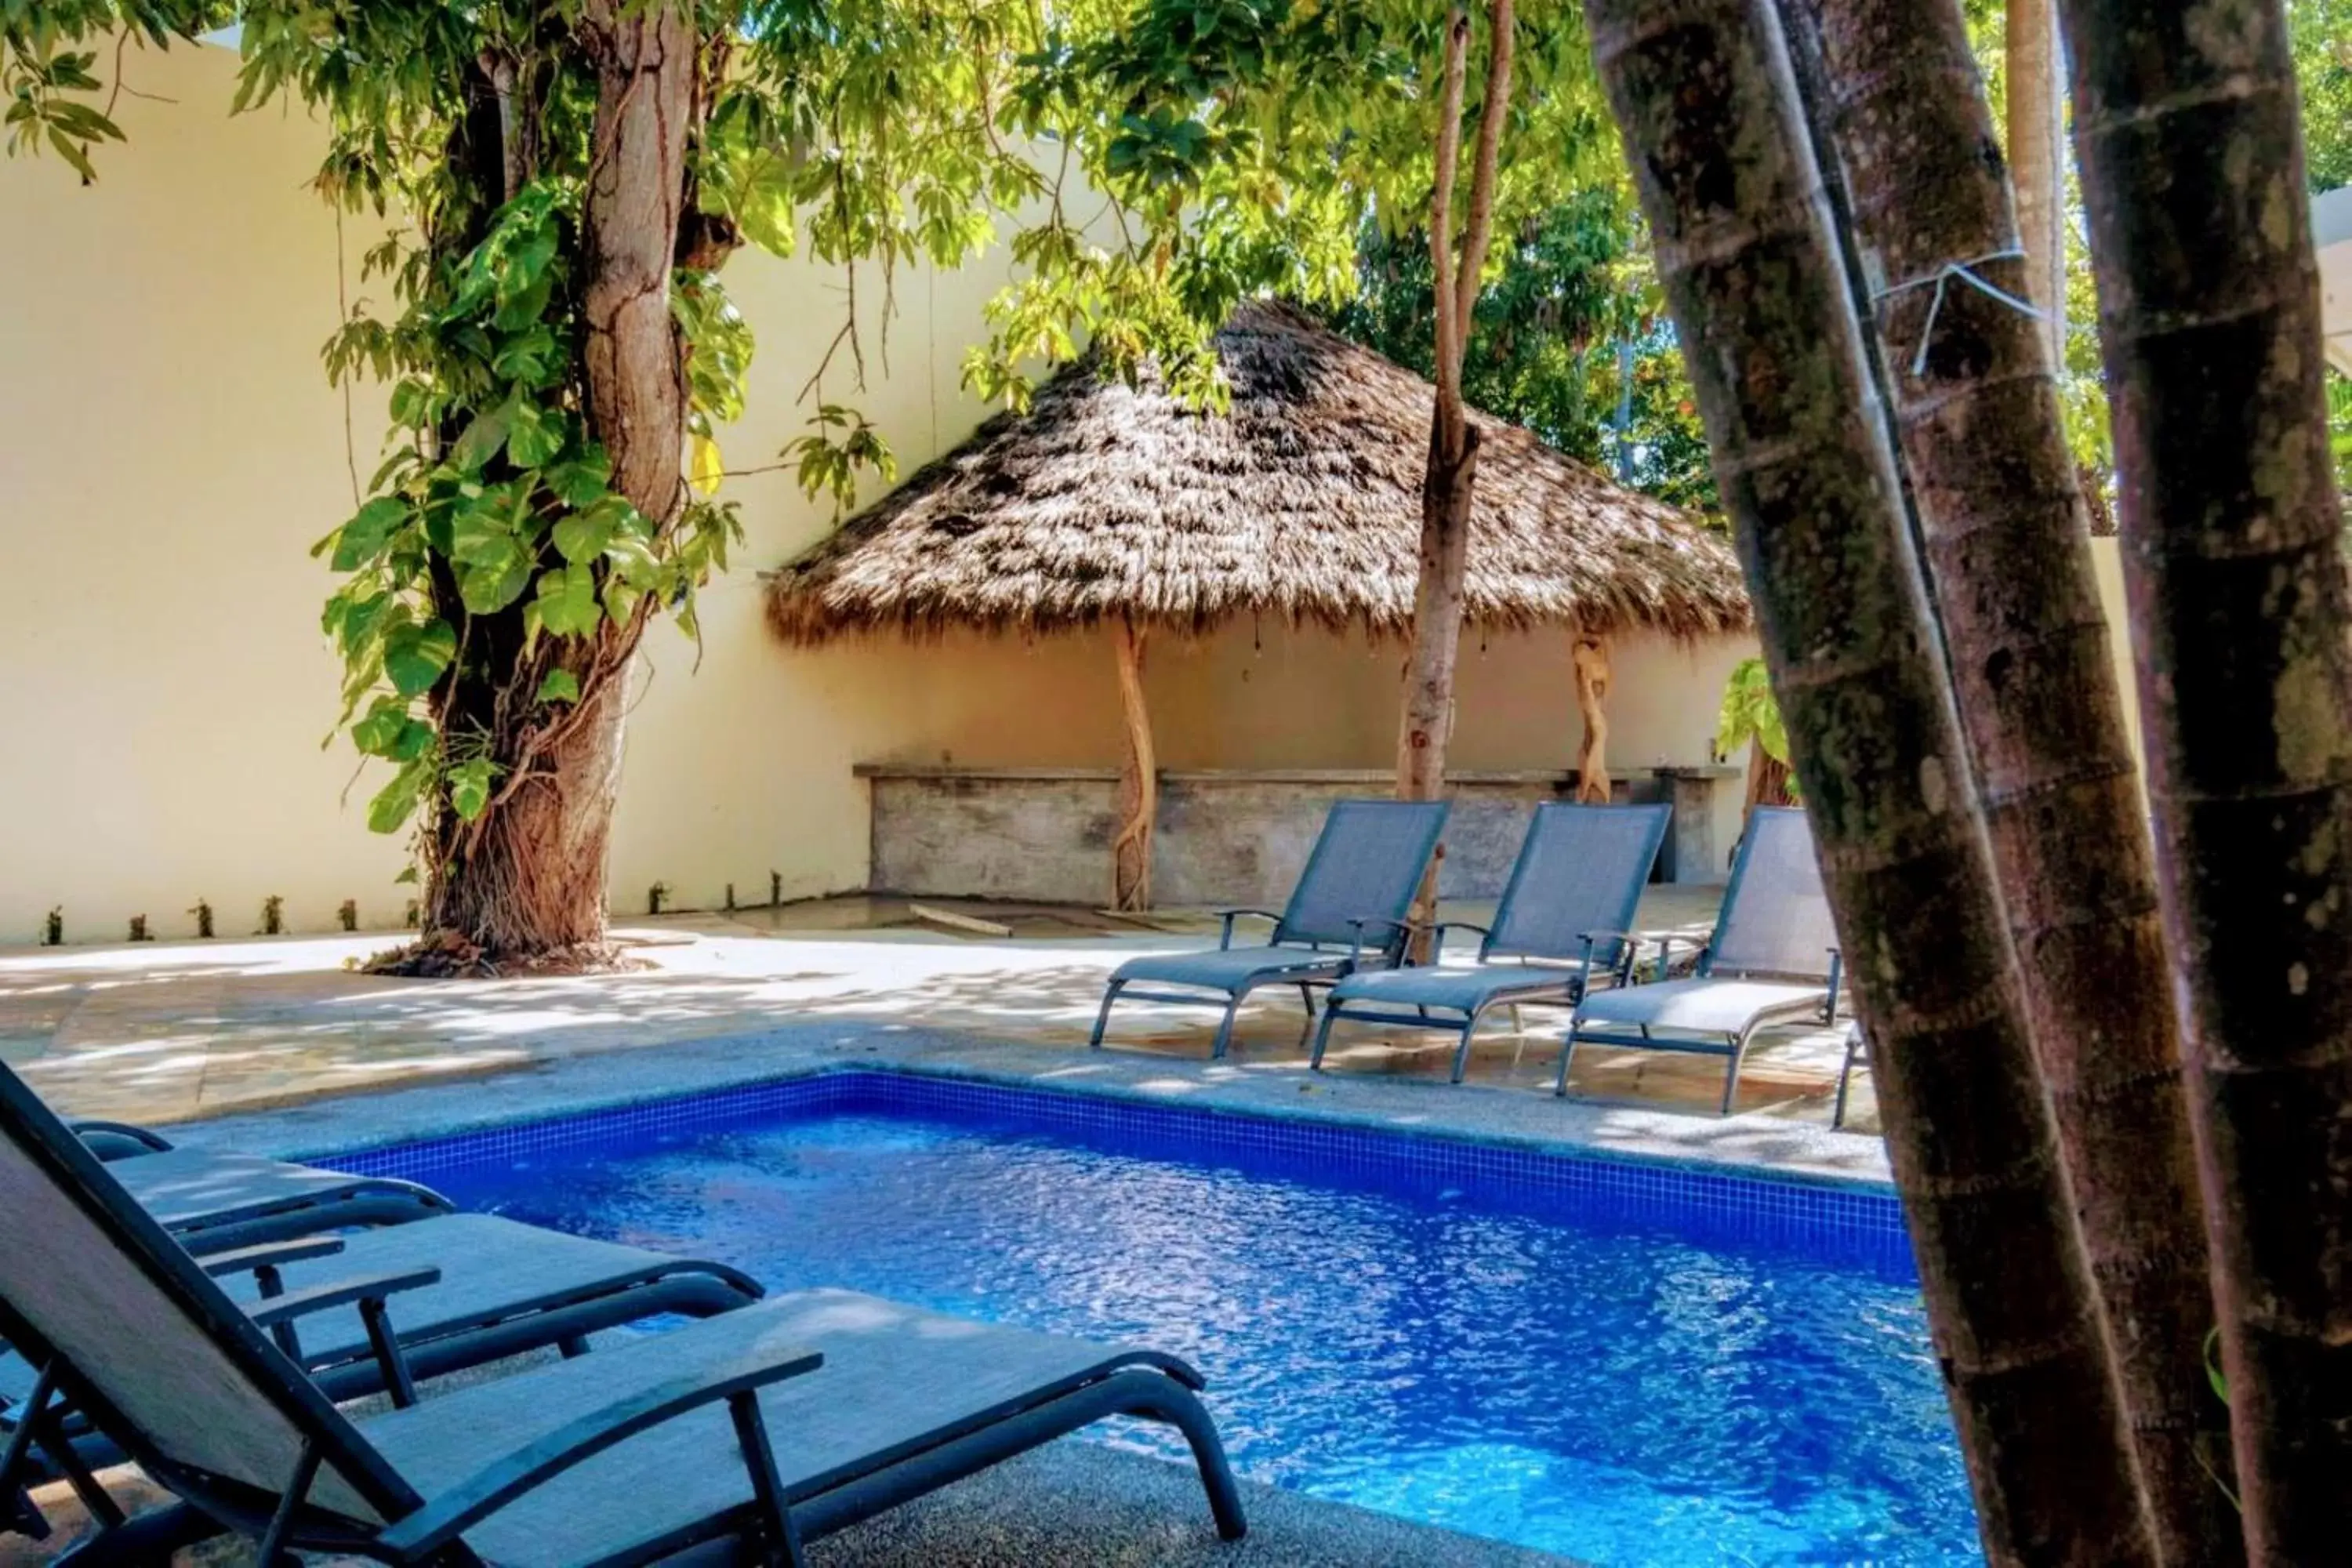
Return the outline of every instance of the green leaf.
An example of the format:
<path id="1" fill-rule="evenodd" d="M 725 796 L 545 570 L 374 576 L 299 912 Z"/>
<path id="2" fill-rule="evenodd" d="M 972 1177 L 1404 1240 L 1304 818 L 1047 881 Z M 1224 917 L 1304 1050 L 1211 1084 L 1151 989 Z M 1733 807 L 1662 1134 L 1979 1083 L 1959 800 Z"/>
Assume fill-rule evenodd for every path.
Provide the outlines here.
<path id="1" fill-rule="evenodd" d="M 415 885 L 421 880 L 417 866 L 412 864 L 402 870 L 394 879 L 395 885 L 404 884 Z"/>
<path id="2" fill-rule="evenodd" d="M 429 689 L 448 666 L 456 652 L 456 634 L 446 622 L 436 617 L 425 624 L 398 626 L 387 634 L 384 640 L 383 667 L 396 691 L 403 698 L 415 697 Z"/>
<path id="3" fill-rule="evenodd" d="M 593 569 L 582 563 L 542 572 L 538 580 L 538 591 L 534 601 L 546 631 L 561 636 L 584 635 L 595 629 L 604 616 L 596 597 L 596 587 Z"/>
<path id="4" fill-rule="evenodd" d="M 566 420 L 562 412 L 544 409 L 518 398 L 510 405 L 512 416 L 508 440 L 509 456 L 520 468 L 535 468 L 553 459 L 562 449 L 567 437 Z"/>
<path id="5" fill-rule="evenodd" d="M 336 535 L 331 567 L 337 572 L 352 572 L 380 557 L 394 533 L 411 518 L 411 507 L 404 498 L 380 497 L 367 502 L 352 520 L 345 523 Z"/>
<path id="6" fill-rule="evenodd" d="M 537 692 L 537 700 L 542 702 L 578 702 L 580 693 L 577 678 L 572 672 L 560 668 L 547 672 Z"/>
<path id="7" fill-rule="evenodd" d="M 609 458 L 601 445 L 590 445 L 578 456 L 547 466 L 541 479 L 565 506 L 577 510 L 585 508 L 608 492 L 612 470 Z"/>
<path id="8" fill-rule="evenodd" d="M 461 819 L 470 822 L 478 819 L 488 807 L 494 768 L 488 758 L 477 756 L 453 766 L 447 771 L 446 779 L 450 805 Z"/>
<path id="9" fill-rule="evenodd" d="M 516 405 L 511 401 L 498 407 L 477 414 L 456 442 L 450 453 L 450 460 L 463 474 L 478 474 L 506 444 Z"/>
<path id="10" fill-rule="evenodd" d="M 587 510 L 572 514 L 557 521 L 551 534 L 556 547 L 566 562 L 575 563 L 592 561 L 603 553 L 613 540 L 615 520 L 610 509 L 592 507 Z"/>
<path id="11" fill-rule="evenodd" d="M 370 802 L 368 812 L 369 829 L 381 835 L 397 832 L 415 813 L 424 786 L 433 773 L 431 758 L 423 756 L 405 763 Z"/>
<path id="12" fill-rule="evenodd" d="M 468 611 L 480 616 L 494 614 L 510 605 L 529 589 L 534 566 L 532 556 L 509 538 L 500 540 L 495 547 L 485 547 L 474 563 L 461 569 L 458 575 L 459 595 Z"/>

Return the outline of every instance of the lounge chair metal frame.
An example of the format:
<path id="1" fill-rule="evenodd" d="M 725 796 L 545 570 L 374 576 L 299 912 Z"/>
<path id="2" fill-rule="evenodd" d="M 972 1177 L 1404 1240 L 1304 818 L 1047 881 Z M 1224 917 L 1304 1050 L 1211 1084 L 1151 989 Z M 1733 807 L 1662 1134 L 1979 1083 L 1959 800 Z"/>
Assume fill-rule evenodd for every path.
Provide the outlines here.
<path id="1" fill-rule="evenodd" d="M 1131 961 L 1108 981 L 1090 1037 L 1090 1048 L 1100 1048 L 1114 1005 L 1121 998 L 1192 1006 L 1222 1006 L 1223 1014 L 1213 1043 L 1212 1060 L 1226 1057 L 1238 1011 L 1251 992 L 1275 985 L 1297 988 L 1309 1027 L 1318 1012 L 1313 994 L 1367 966 L 1390 967 L 1401 962 L 1413 929 L 1406 917 L 1411 899 L 1436 848 L 1450 803 L 1344 800 L 1334 803 L 1284 912 L 1251 908 L 1223 910 L 1218 952 L 1264 952 L 1267 960 L 1261 969 L 1217 980 L 1152 974 L 1139 986 L 1125 971 L 1150 960 Z M 1343 814 L 1366 808 L 1389 813 L 1414 812 L 1420 818 L 1412 884 L 1391 912 L 1336 917 L 1349 930 L 1345 942 L 1330 928 L 1302 919 L 1307 895 L 1330 855 Z M 1243 917 L 1272 921 L 1272 934 L 1263 947 L 1234 948 L 1234 923 Z M 1187 990 L 1160 989 L 1170 985 L 1188 986 Z"/>
<path id="2" fill-rule="evenodd" d="M 1624 984 L 1636 959 L 1638 938 L 1628 928 L 1671 820 L 1671 805 L 1600 805 L 1551 801 L 1537 806 L 1490 926 L 1468 921 L 1441 921 L 1426 928 L 1433 939 L 1428 963 L 1379 977 L 1377 986 L 1398 993 L 1394 1001 L 1375 993 L 1351 998 L 1346 980 L 1339 983 L 1324 1009 L 1310 1057 L 1310 1069 L 1320 1071 L 1333 1025 L 1339 1020 L 1395 1026 L 1451 1029 L 1458 1033 L 1449 1080 L 1459 1085 L 1465 1075 L 1474 1037 L 1489 1010 L 1510 1006 L 1515 1020 L 1525 1005 L 1571 1006 L 1601 979 Z M 1612 906 L 1608 926 L 1528 940 L 1516 917 L 1516 904 L 1528 891 L 1549 832 L 1572 833 L 1581 814 L 1603 812 L 1649 823 L 1646 853 L 1637 853 L 1639 870 L 1608 902 Z M 1485 983 L 1475 1001 L 1464 1007 L 1433 996 L 1416 1000 L 1402 977 L 1424 973 L 1442 965 L 1445 935 L 1452 931 L 1475 931 L 1482 938 L 1475 962 Z M 1490 972 L 1508 969 L 1524 974 L 1499 975 Z"/>
<path id="3" fill-rule="evenodd" d="M 63 1560 L 83 1564 L 152 1563 L 173 1544 L 224 1524 L 258 1540 L 260 1563 L 277 1568 L 293 1548 L 349 1552 L 392 1563 L 478 1563 L 465 1533 L 593 1457 L 678 1417 L 724 1404 L 749 1487 L 746 1500 L 615 1552 L 600 1540 L 577 1560 L 604 1565 L 651 1562 L 703 1542 L 732 1538 L 758 1562 L 799 1564 L 802 1543 L 1111 1414 L 1139 1415 L 1173 1424 L 1190 1441 L 1222 1536 L 1236 1540 L 1245 1531 L 1239 1494 L 1190 1367 L 1158 1352 L 1108 1352 L 1034 1393 L 869 1455 L 867 1466 L 835 1466 L 807 1496 L 787 1497 L 758 1394 L 818 1367 L 825 1358 L 809 1348 L 766 1343 L 793 1297 L 761 1304 L 554 1368 L 529 1371 L 463 1392 L 468 1416 L 495 1401 L 519 1436 L 511 1449 L 425 1496 L 387 1454 L 269 1339 L 269 1327 L 320 1308 L 289 1299 L 259 1316 L 239 1310 L 11 1071 L 0 1067 L 0 1182 L 16 1189 L 0 1213 L 0 1236 L 37 1237 L 47 1255 L 73 1261 L 64 1277 L 39 1269 L 40 1254 L 0 1248 L 0 1331 L 40 1366 L 40 1395 L 7 1451 L 49 1444 L 58 1394 L 71 1400 L 150 1474 L 189 1503 L 129 1521 L 86 1474 L 73 1479 L 106 1529 Z M 131 1362 L 191 1382 L 147 1391 L 128 1365 L 94 1378 L 43 1331 L 59 1328 L 95 1363 L 119 1349 L 124 1321 L 141 1321 L 155 1339 L 137 1341 Z M 431 1269 L 415 1276 L 348 1281 L 308 1293 L 321 1302 L 383 1301 L 438 1278 Z M 593 1405 L 571 1415 L 533 1391 L 583 1392 L 578 1378 L 594 1368 Z M 118 1294 L 89 1304 L 97 1325 L 85 1331 L 74 1297 L 104 1282 Z M 379 1418 L 387 1427 L 428 1414 L 430 1405 Z M 133 1394 L 142 1415 L 125 1410 L 110 1390 Z M 242 1429 L 218 1424 L 232 1408 L 247 1417 Z M 739 1462 L 714 1447 L 713 1465 Z"/>
<path id="4" fill-rule="evenodd" d="M 1767 1028 L 1816 1018 L 1825 1025 L 1834 1025 L 1843 982 L 1843 952 L 1834 945 L 1825 947 L 1823 972 L 1722 966 L 1717 963 L 1719 942 L 1731 924 L 1750 869 L 1751 853 L 1760 840 L 1759 826 L 1792 818 L 1801 825 L 1802 812 L 1795 807 L 1756 807 L 1736 857 L 1715 931 L 1699 948 L 1694 978 L 1700 980 L 1789 982 L 1803 984 L 1807 996 L 1750 1011 L 1737 1028 L 1663 1033 L 1651 1024 L 1591 1020 L 1585 1016 L 1590 998 L 1580 997 L 1572 1015 L 1557 1070 L 1555 1094 L 1564 1099 L 1573 1054 L 1580 1043 L 1725 1058 L 1727 1070 L 1717 1114 L 1730 1114 L 1746 1052 L 1758 1034 Z M 1655 973 L 1662 984 L 1670 971 L 1673 944 L 1689 940 L 1662 933 Z"/>

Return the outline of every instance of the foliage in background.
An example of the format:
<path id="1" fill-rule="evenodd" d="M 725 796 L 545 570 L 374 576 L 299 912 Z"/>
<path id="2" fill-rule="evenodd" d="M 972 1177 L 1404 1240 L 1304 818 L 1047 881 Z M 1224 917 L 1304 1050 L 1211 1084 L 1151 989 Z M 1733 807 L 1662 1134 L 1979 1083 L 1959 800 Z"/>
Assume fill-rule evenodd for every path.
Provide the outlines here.
<path id="1" fill-rule="evenodd" d="M 1465 395 L 1472 405 L 1528 428 L 1559 449 L 1676 504 L 1711 511 L 1715 493 L 1705 441 L 1650 264 L 1645 235 L 1620 184 L 1578 190 L 1496 238 L 1499 270 L 1475 306 L 1477 352 L 1465 364 Z M 1335 330 L 1425 375 L 1432 374 L 1430 256 L 1423 233 L 1396 236 L 1368 223 L 1358 244 L 1358 294 L 1324 312 Z"/>
<path id="2" fill-rule="evenodd" d="M 1787 768 L 1790 762 L 1789 742 L 1781 713 L 1769 684 L 1768 670 L 1761 657 L 1741 660 L 1727 676 L 1718 715 L 1716 744 L 1717 754 L 1727 761 L 1737 757 L 1751 742 L 1765 756 Z M 1784 787 L 1790 800 L 1799 798 L 1795 773 L 1789 773 Z"/>
<path id="3" fill-rule="evenodd" d="M 112 116 L 121 82 L 122 50 L 134 44 L 163 47 L 223 25 L 232 13 L 229 0 L 0 0 L 0 97 L 7 100 L 0 123 L 10 153 L 52 152 L 71 166 L 86 184 L 98 177 L 91 153 L 103 142 L 123 140 Z"/>

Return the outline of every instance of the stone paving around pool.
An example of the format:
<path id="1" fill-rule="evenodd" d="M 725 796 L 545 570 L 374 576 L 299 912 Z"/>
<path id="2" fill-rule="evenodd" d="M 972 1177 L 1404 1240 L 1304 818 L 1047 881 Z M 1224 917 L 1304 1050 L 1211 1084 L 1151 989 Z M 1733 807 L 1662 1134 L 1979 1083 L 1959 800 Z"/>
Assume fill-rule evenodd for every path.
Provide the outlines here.
<path id="1" fill-rule="evenodd" d="M 1323 1076 L 1308 1080 L 1302 1013 L 1295 992 L 1270 991 L 1244 1012 L 1231 1058 L 1212 1070 L 1205 1059 L 1215 1012 L 1134 1005 L 1115 1015 L 1107 1054 L 1083 1049 L 1107 975 L 1136 952 L 1214 943 L 1214 921 L 1179 913 L 1140 922 L 1074 911 L 956 905 L 949 911 L 1012 929 L 1010 938 L 916 920 L 903 902 L 853 898 L 784 908 L 632 921 L 620 933 L 645 965 L 638 973 L 581 978 L 451 983 L 382 979 L 353 972 L 359 960 L 400 940 L 394 935 L 231 940 L 197 943 L 0 950 L 0 1055 L 67 1113 L 167 1124 L 396 1086 L 505 1074 L 614 1052 L 670 1054 L 689 1044 L 842 1025 L 868 1041 L 911 1030 L 1014 1051 L 1062 1068 L 1145 1062 L 1172 1077 L 1271 1077 L 1331 1091 L 1370 1079 L 1409 1079 L 1434 1111 L 1446 1097 L 1452 1036 L 1340 1025 Z M 1843 1048 L 1842 1032 L 1802 1027 L 1765 1037 L 1750 1053 L 1735 1120 L 1825 1126 Z M 1588 1047 L 1579 1052 L 1570 1090 L 1584 1102 L 1711 1114 L 1722 1083 L 1720 1059 Z M 1549 1096 L 1564 1012 L 1528 1008 L 1521 1034 L 1504 1016 L 1490 1020 L 1471 1065 L 1472 1084 L 1512 1091 L 1537 1116 L 1570 1111 Z M 1643 930 L 1705 931 L 1717 889 L 1660 885 L 1642 907 Z M 1867 1073 L 1857 1073 L 1852 1124 L 1875 1131 Z"/>

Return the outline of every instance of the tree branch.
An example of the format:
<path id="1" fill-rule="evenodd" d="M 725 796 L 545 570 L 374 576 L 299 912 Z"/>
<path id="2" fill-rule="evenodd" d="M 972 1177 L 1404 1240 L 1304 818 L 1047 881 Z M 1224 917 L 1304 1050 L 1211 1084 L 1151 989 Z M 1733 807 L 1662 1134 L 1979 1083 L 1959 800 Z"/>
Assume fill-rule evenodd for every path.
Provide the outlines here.
<path id="1" fill-rule="evenodd" d="M 1455 340 L 1457 355 L 1465 353 L 1490 234 L 1501 134 L 1509 111 L 1515 43 L 1514 0 L 1491 0 L 1489 67 L 1475 159 L 1468 222 L 1459 257 L 1455 288 Z"/>
<path id="2" fill-rule="evenodd" d="M 1470 24 L 1467 11 L 1458 3 L 1450 9 L 1447 22 L 1430 238 L 1433 269 L 1436 381 L 1441 421 L 1452 426 L 1461 424 L 1462 342 L 1454 310 L 1455 294 L 1451 244 L 1453 198 L 1459 158 L 1460 125 Z"/>

